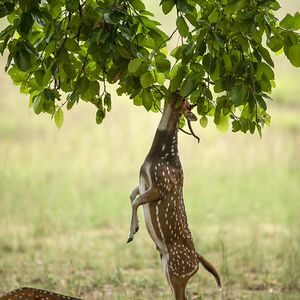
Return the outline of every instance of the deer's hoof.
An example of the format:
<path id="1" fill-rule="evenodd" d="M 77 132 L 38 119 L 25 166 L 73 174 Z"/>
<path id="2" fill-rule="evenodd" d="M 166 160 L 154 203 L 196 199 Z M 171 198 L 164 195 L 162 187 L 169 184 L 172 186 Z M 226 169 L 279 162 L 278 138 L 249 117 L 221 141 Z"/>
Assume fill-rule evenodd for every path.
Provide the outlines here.
<path id="1" fill-rule="evenodd" d="M 135 230 L 135 232 L 136 234 L 139 230 L 139 226 L 137 226 Z"/>
<path id="2" fill-rule="evenodd" d="M 133 239 L 133 237 L 129 237 L 127 241 L 127 243 L 130 243 Z"/>

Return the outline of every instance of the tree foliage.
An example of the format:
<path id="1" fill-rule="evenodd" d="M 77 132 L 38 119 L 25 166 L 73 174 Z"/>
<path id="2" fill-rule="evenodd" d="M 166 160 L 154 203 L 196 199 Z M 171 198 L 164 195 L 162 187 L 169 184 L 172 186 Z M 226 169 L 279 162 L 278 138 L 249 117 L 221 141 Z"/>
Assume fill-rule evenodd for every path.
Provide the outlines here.
<path id="1" fill-rule="evenodd" d="M 294 66 L 300 67 L 300 13 L 293 15 L 288 14 L 280 21 L 273 15 L 280 7 L 277 0 L 161 0 L 160 5 L 164 15 L 176 10 L 177 17 L 174 21 L 175 30 L 170 37 L 160 29 L 160 24 L 140 0 L 3 0 L 0 5 L 0 18 L 6 17 L 9 24 L 0 34 L 0 50 L 2 55 L 7 48 L 8 54 L 6 70 L 16 85 L 20 85 L 20 92 L 30 95 L 30 105 L 36 114 L 46 112 L 53 116 L 58 128 L 63 124 L 63 108 L 69 110 L 81 100 L 91 103 L 97 107 L 96 122 L 100 124 L 112 107 L 112 100 L 107 88 L 108 84 L 116 84 L 118 95 L 127 94 L 134 104 L 142 106 L 147 110 L 158 111 L 161 101 L 170 93 L 178 92 L 183 98 L 188 98 L 197 108 L 201 125 L 206 128 L 208 117 L 212 117 L 219 130 L 225 131 L 231 122 L 233 132 L 240 131 L 254 133 L 256 129 L 260 134 L 264 125 L 270 123 L 270 117 L 267 112 L 267 103 L 270 99 L 270 93 L 274 85 L 274 64 L 269 51 L 284 53 Z M 168 54 L 166 45 L 176 34 L 180 35 L 180 44 Z"/>

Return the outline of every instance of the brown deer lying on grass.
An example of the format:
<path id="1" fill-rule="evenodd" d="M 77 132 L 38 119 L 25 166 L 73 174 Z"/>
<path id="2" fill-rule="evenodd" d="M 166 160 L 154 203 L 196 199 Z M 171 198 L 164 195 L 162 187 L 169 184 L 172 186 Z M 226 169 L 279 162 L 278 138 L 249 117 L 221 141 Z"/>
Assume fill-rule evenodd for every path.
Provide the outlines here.
<path id="1" fill-rule="evenodd" d="M 0 300 L 80 300 L 82 299 L 62 295 L 38 289 L 30 288 L 22 288 L 15 290 L 1 297 L 0 296 Z"/>
<path id="2" fill-rule="evenodd" d="M 221 289 L 221 281 L 218 273 L 215 268 L 196 251 L 188 225 L 183 197 L 183 171 L 178 154 L 177 142 L 178 132 L 178 125 L 181 115 L 184 115 L 188 122 L 197 120 L 196 116 L 191 112 L 192 107 L 187 101 L 182 99 L 176 94 L 172 94 L 166 101 L 162 117 L 156 132 L 152 146 L 141 168 L 139 181 L 139 185 L 133 190 L 130 196 L 132 207 L 132 215 L 130 231 L 128 242 L 132 241 L 135 233 L 139 230 L 137 211 L 139 206 L 143 205 L 144 216 L 147 229 L 156 246 L 161 258 L 164 273 L 171 289 L 175 296 L 176 300 L 186 300 L 185 289 L 188 281 L 198 270 L 199 263 L 201 263 L 205 269 L 213 275 L 217 284 Z"/>

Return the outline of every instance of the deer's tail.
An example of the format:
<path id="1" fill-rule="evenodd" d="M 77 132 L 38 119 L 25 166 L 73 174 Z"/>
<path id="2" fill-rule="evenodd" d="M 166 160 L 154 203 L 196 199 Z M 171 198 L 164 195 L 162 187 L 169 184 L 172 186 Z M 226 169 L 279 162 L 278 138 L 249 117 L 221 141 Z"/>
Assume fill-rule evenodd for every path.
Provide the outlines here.
<path id="1" fill-rule="evenodd" d="M 204 268 L 210 273 L 213 275 L 217 285 L 221 290 L 222 288 L 221 280 L 219 274 L 213 265 L 209 262 L 202 256 L 199 253 L 198 256 L 199 261 Z"/>

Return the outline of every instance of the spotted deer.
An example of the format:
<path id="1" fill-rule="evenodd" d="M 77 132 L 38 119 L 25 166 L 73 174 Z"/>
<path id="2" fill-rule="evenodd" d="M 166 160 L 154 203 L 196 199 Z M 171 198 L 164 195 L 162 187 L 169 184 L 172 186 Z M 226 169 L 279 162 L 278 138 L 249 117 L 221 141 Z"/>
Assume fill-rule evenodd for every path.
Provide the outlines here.
<path id="1" fill-rule="evenodd" d="M 81 300 L 81 299 L 68 296 L 66 296 L 58 294 L 43 290 L 31 288 L 28 288 L 24 287 L 26 288 L 21 288 L 13 291 L 3 296 L 0 296 L 0 300 Z"/>
<path id="2" fill-rule="evenodd" d="M 205 269 L 213 275 L 219 288 L 221 288 L 221 282 L 219 274 L 213 266 L 202 256 L 196 251 L 190 230 L 189 230 L 183 197 L 183 171 L 178 153 L 178 125 L 180 117 L 184 115 L 188 122 L 197 120 L 196 116 L 192 113 L 192 107 L 187 100 L 182 99 L 174 92 L 165 102 L 163 114 L 156 132 L 152 146 L 140 170 L 139 184 L 131 193 L 130 197 L 132 208 L 132 216 L 129 237 L 127 243 L 131 242 L 139 228 L 137 212 L 138 207 L 142 205 L 147 229 L 159 252 L 161 259 L 163 271 L 176 300 L 186 300 L 185 291 L 187 283 L 192 276 L 198 271 L 199 263 L 201 263 Z"/>

